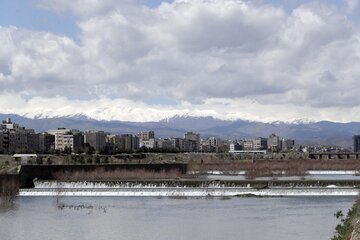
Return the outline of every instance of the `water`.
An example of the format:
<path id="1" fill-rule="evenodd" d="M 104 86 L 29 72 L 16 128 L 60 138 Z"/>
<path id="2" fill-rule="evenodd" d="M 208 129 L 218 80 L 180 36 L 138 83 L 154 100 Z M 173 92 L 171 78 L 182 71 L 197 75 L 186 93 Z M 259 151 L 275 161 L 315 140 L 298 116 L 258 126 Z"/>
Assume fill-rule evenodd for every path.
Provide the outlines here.
<path id="1" fill-rule="evenodd" d="M 0 210 L 0 227 L 1 239 L 7 240 L 70 239 L 95 239 L 137 239 L 176 240 L 185 239 L 210 240 L 215 239 L 290 240 L 326 240 L 330 239 L 338 222 L 333 214 L 339 210 L 347 211 L 355 201 L 355 197 L 296 197 L 274 198 L 233 198 L 229 199 L 211 198 L 190 198 L 186 199 L 139 197 L 63 197 L 59 198 L 45 197 L 18 197 L 13 207 Z"/>
<path id="2" fill-rule="evenodd" d="M 310 174 L 312 175 L 298 176 L 289 176 L 267 177 L 259 177 L 254 179 L 257 180 L 275 180 L 273 179 L 282 180 L 334 180 L 360 180 L 360 176 L 358 175 L 344 174 Z M 206 178 L 212 180 L 246 180 L 246 176 L 244 175 L 225 175 L 222 174 L 218 175 L 206 175 Z"/>

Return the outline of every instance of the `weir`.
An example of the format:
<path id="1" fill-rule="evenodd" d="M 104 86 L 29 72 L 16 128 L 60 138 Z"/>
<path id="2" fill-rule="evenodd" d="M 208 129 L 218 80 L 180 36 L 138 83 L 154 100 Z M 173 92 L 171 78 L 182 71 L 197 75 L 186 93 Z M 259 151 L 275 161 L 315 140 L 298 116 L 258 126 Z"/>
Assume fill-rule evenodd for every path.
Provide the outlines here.
<path id="1" fill-rule="evenodd" d="M 103 188 L 71 189 L 21 189 L 19 192 L 19 196 L 132 196 L 167 197 L 238 197 L 245 196 L 272 197 L 295 196 L 356 196 L 359 194 L 359 190 L 354 188 L 336 188 L 332 189 L 324 188 L 279 188 L 265 189 L 243 188 L 175 188 L 140 188 L 109 188 L 101 189 Z"/>
<path id="2" fill-rule="evenodd" d="M 141 196 L 164 197 L 247 197 L 251 196 L 266 197 L 295 196 L 357 196 L 359 193 L 359 189 L 354 187 L 338 187 L 334 186 L 322 187 L 275 187 L 259 189 L 252 187 L 226 187 L 221 184 L 212 184 L 195 187 L 189 187 L 185 185 L 174 187 L 170 187 L 165 184 L 160 185 L 152 184 L 121 182 L 117 183 L 93 182 L 68 182 L 46 181 L 36 181 L 34 189 L 20 189 L 19 196 Z"/>
<path id="3" fill-rule="evenodd" d="M 19 181 L 21 185 L 18 196 L 143 196 L 166 197 L 213 197 L 256 196 L 262 197 L 295 196 L 355 196 L 359 194 L 360 184 L 360 179 L 333 179 L 329 180 L 285 179 L 255 179 L 231 180 L 207 179 L 205 175 L 188 174 L 187 167 L 185 164 L 113 164 L 108 165 L 84 165 L 22 166 L 19 175 Z M 116 177 L 112 179 L 95 180 L 90 178 L 84 178 L 90 173 L 96 173 L 95 177 L 109 172 L 117 173 Z M 71 177 L 81 174 L 84 179 L 78 179 L 56 178 L 60 172 L 62 174 L 67 173 Z M 124 174 L 138 172 L 144 174 L 135 178 L 125 178 Z M 339 171 L 338 174 L 356 174 L 358 171 Z M 174 171 L 181 174 L 175 178 L 165 173 L 173 173 Z M 334 171 L 328 171 L 323 174 L 334 174 Z M 155 173 L 155 175 L 146 175 L 149 173 Z M 243 172 L 239 172 L 236 174 L 243 174 Z M 148 176 L 153 178 L 144 178 Z M 215 170 L 213 173 L 218 174 Z"/>

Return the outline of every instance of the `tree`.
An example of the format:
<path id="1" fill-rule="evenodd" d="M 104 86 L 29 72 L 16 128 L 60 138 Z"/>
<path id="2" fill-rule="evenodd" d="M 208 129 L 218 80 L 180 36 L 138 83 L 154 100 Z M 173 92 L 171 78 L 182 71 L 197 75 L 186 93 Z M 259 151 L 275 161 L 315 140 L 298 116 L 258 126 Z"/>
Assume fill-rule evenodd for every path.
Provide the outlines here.
<path id="1" fill-rule="evenodd" d="M 72 151 L 71 147 L 66 147 L 68 146 L 65 147 L 63 152 L 66 154 L 71 154 L 72 152 Z"/>
<path id="2" fill-rule="evenodd" d="M 107 155 L 104 159 L 103 163 L 107 163 L 105 164 L 109 163 L 109 157 Z"/>
<path id="3" fill-rule="evenodd" d="M 51 161 L 50 157 L 48 157 L 46 162 L 47 162 L 48 165 L 51 165 L 52 163 L 52 159 Z"/>
<path id="4" fill-rule="evenodd" d="M 96 155 L 95 159 L 95 163 L 98 164 L 100 163 L 100 159 L 99 155 Z"/>
<path id="5" fill-rule="evenodd" d="M 36 161 L 36 162 L 38 165 L 42 165 L 43 164 L 43 160 L 42 156 L 37 156 Z"/>

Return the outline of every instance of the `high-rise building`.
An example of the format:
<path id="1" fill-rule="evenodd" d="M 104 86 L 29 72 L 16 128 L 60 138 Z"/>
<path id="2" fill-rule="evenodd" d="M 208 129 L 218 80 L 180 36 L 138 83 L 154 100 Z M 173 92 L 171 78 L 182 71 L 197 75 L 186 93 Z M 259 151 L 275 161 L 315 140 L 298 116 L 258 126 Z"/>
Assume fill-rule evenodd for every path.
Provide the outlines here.
<path id="1" fill-rule="evenodd" d="M 56 130 L 51 130 L 47 132 L 55 136 L 55 150 L 65 151 L 65 150 L 69 149 L 69 150 L 74 152 L 81 151 L 84 149 L 84 137 L 80 131 L 76 130 L 71 130 L 64 128 L 59 128 Z"/>
<path id="2" fill-rule="evenodd" d="M 3 135 L 4 135 L 1 126 L 0 129 L 0 153 L 4 153 L 3 142 Z"/>
<path id="3" fill-rule="evenodd" d="M 139 146 L 140 148 L 143 147 L 150 149 L 152 149 L 156 148 L 156 140 L 155 138 L 151 138 L 148 140 L 141 140 L 140 138 L 139 142 Z"/>
<path id="4" fill-rule="evenodd" d="M 28 133 L 27 136 L 27 151 L 30 152 L 37 153 L 41 151 L 40 146 L 40 134 L 34 133 Z"/>
<path id="5" fill-rule="evenodd" d="M 200 149 L 200 134 L 191 132 L 187 132 L 184 137 L 184 151 L 187 152 L 198 152 Z"/>
<path id="6" fill-rule="evenodd" d="M 70 147 L 71 149 L 72 143 L 72 138 L 70 134 L 70 130 L 65 128 L 59 128 L 57 129 L 48 131 L 48 134 L 54 135 L 55 139 L 54 147 L 56 151 L 57 150 L 63 151 L 66 149 L 64 148 Z"/>
<path id="7" fill-rule="evenodd" d="M 200 144 L 200 151 L 203 152 L 220 152 L 222 149 L 224 145 L 224 141 L 219 138 L 215 137 L 211 137 L 207 139 L 201 139 Z"/>
<path id="8" fill-rule="evenodd" d="M 139 147 L 144 147 L 149 148 L 151 149 L 156 148 L 156 144 L 155 135 L 154 131 L 147 131 L 145 132 L 141 132 L 136 135 L 138 138 L 139 143 Z"/>
<path id="9" fill-rule="evenodd" d="M 354 152 L 360 152 L 360 135 L 357 135 L 353 136 L 353 148 Z"/>
<path id="10" fill-rule="evenodd" d="M 115 152 L 121 152 L 125 150 L 125 138 L 124 138 L 119 135 L 107 135 L 106 140 L 107 146 Z"/>
<path id="11" fill-rule="evenodd" d="M 73 133 L 73 144 L 72 148 L 73 152 L 83 151 L 84 149 L 85 144 L 84 143 L 84 135 L 82 133 L 78 132 L 79 133 Z"/>
<path id="12" fill-rule="evenodd" d="M 41 133 L 40 136 L 40 151 L 45 152 L 47 152 L 55 149 L 55 136 L 48 133 Z"/>
<path id="13" fill-rule="evenodd" d="M 229 148 L 229 152 L 240 151 L 238 150 L 243 150 L 242 146 L 236 141 L 232 143 L 230 143 Z"/>
<path id="14" fill-rule="evenodd" d="M 161 149 L 165 149 L 169 150 L 174 149 L 173 144 L 173 143 L 172 139 L 166 138 L 164 139 L 157 139 L 156 142 L 157 147 Z"/>
<path id="15" fill-rule="evenodd" d="M 268 149 L 273 152 L 278 152 L 281 148 L 280 143 L 279 136 L 275 135 L 276 134 L 271 134 L 268 139 L 267 143 L 268 145 Z"/>
<path id="16" fill-rule="evenodd" d="M 151 139 L 155 139 L 155 135 L 154 131 L 145 131 L 138 133 L 137 136 L 141 142 L 142 139 L 143 141 L 147 141 Z"/>
<path id="17" fill-rule="evenodd" d="M 184 150 L 184 139 L 182 138 L 171 138 L 170 140 L 172 141 L 172 145 L 174 149 L 176 149 L 181 152 L 185 151 Z"/>
<path id="18" fill-rule="evenodd" d="M 124 150 L 127 151 L 133 151 L 137 149 L 139 149 L 139 139 L 138 137 L 131 134 L 122 134 L 121 137 L 124 138 Z"/>
<path id="19" fill-rule="evenodd" d="M 282 139 L 282 151 L 290 151 L 292 148 L 293 150 L 293 148 L 295 144 L 295 140 L 291 139 Z"/>
<path id="20" fill-rule="evenodd" d="M 256 150 L 266 150 L 268 145 L 268 142 L 266 138 L 260 137 L 258 137 L 253 140 L 253 149 Z"/>
<path id="21" fill-rule="evenodd" d="M 85 143 L 87 143 L 92 147 L 94 148 L 96 152 L 100 152 L 104 150 L 106 145 L 106 135 L 104 131 L 89 131 L 84 133 L 84 139 Z"/>
<path id="22" fill-rule="evenodd" d="M 253 141 L 251 140 L 244 140 L 243 143 L 243 149 L 246 150 L 253 150 Z"/>
<path id="23" fill-rule="evenodd" d="M 0 142 L 2 146 L 3 152 L 9 153 L 22 152 L 27 152 L 28 150 L 28 135 L 33 134 L 36 132 L 32 129 L 25 129 L 25 127 L 22 127 L 17 124 L 13 123 L 11 120 L 11 118 L 7 118 L 7 119 L 3 121 L 0 128 L 2 133 L 2 142 Z"/>

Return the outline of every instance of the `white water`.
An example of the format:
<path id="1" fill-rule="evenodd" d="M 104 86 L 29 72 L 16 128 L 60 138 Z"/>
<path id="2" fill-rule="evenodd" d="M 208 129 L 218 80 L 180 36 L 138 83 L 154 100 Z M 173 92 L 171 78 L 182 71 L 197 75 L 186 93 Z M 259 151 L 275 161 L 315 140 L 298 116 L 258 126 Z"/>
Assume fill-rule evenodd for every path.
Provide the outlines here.
<path id="1" fill-rule="evenodd" d="M 311 170 L 307 172 L 307 174 L 312 175 L 354 175 L 359 174 L 359 171 L 351 170 Z"/>
<path id="2" fill-rule="evenodd" d="M 354 175 L 359 174 L 359 171 L 351 170 L 310 170 L 306 172 L 306 174 L 311 175 Z M 211 171 L 190 171 L 187 173 L 192 174 L 199 174 L 218 175 L 227 175 L 225 174 L 232 175 L 245 175 L 246 173 L 247 172 L 243 170 L 237 171 L 229 170 L 231 171 L 225 171 L 213 170 Z M 275 174 L 284 174 L 287 172 L 283 171 L 274 171 Z"/>
<path id="3" fill-rule="evenodd" d="M 214 184 L 201 187 L 189 187 L 183 186 L 175 187 L 171 187 L 164 185 L 156 186 L 151 184 L 147 185 L 128 183 L 116 183 L 76 182 L 67 182 L 45 181 L 35 181 L 35 188 L 31 189 L 20 189 L 19 196 L 142 196 L 165 197 L 205 197 L 209 196 L 218 197 L 226 197 L 246 195 L 264 196 L 268 197 L 277 196 L 357 196 L 359 193 L 359 189 L 351 187 L 339 187 L 335 186 L 323 187 L 276 187 L 264 189 L 259 189 L 248 187 L 225 187 L 219 184 Z"/>
<path id="4" fill-rule="evenodd" d="M 158 197 L 231 197 L 245 195 L 250 195 L 268 197 L 291 196 L 356 196 L 360 193 L 358 189 L 318 189 L 287 189 L 283 188 L 279 189 L 267 189 L 261 190 L 241 188 L 218 188 L 220 189 L 200 188 L 168 188 L 164 189 L 156 188 L 151 189 L 145 188 L 131 189 L 119 188 L 117 189 L 97 189 L 95 192 L 88 189 L 84 190 L 75 189 L 55 190 L 48 189 L 44 190 L 39 189 L 27 190 L 24 189 L 19 191 L 19 196 L 125 196 L 130 196 L 137 197 L 135 196 Z"/>

